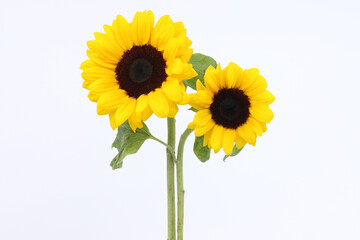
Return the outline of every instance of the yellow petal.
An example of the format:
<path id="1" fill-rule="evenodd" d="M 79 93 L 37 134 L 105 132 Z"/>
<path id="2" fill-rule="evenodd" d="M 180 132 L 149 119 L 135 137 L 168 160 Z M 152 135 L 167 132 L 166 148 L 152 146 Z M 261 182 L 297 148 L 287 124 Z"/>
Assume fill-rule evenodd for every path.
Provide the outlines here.
<path id="1" fill-rule="evenodd" d="M 218 84 L 221 89 L 223 88 L 227 88 L 227 84 L 223 75 L 224 75 L 220 64 L 219 62 L 216 68 L 215 74 L 217 79 L 218 79 Z"/>
<path id="2" fill-rule="evenodd" d="M 118 108 L 118 107 L 129 99 L 129 98 L 123 90 L 118 89 L 103 94 L 99 97 L 97 107 L 97 113 L 100 115 L 104 115 L 109 113 L 113 111 Z"/>
<path id="3" fill-rule="evenodd" d="M 157 90 L 151 92 L 148 94 L 149 104 L 151 108 L 155 115 L 161 118 L 164 118 L 168 116 L 169 112 L 169 106 L 168 101 L 164 94 L 163 94 L 162 90 L 158 89 L 155 89 Z"/>
<path id="4" fill-rule="evenodd" d="M 163 91 L 168 98 L 173 101 L 177 103 L 181 102 L 183 97 L 183 93 L 181 92 L 185 91 L 181 88 L 178 80 L 173 78 L 168 77 L 168 79 L 163 83 L 162 87 Z"/>
<path id="5" fill-rule="evenodd" d="M 178 108 L 177 104 L 172 101 L 168 101 L 169 107 L 169 112 L 168 117 L 172 118 L 175 117 L 179 109 Z"/>
<path id="6" fill-rule="evenodd" d="M 212 66 L 210 65 L 207 69 L 205 73 L 204 78 L 206 88 L 208 88 L 213 92 L 218 92 L 220 87 L 220 79 L 218 79 L 218 77 L 216 73 L 216 69 Z"/>
<path id="7" fill-rule="evenodd" d="M 266 123 L 258 121 L 257 121 L 260 126 L 261 126 L 263 133 L 267 131 L 267 128 Z"/>
<path id="8" fill-rule="evenodd" d="M 93 53 L 88 50 L 87 50 L 86 54 L 92 61 L 101 66 L 105 68 L 107 68 L 111 70 L 115 70 L 117 63 L 113 62 L 110 63 L 105 60 L 97 55 Z"/>
<path id="9" fill-rule="evenodd" d="M 148 96 L 143 94 L 142 95 L 141 94 L 137 100 L 136 110 L 134 110 L 138 113 L 140 113 L 144 111 L 148 106 Z"/>
<path id="10" fill-rule="evenodd" d="M 249 117 L 247 120 L 246 125 L 247 123 L 250 128 L 251 126 L 251 128 L 257 135 L 262 136 L 262 134 L 263 132 L 261 127 L 257 120 L 252 117 Z"/>
<path id="11" fill-rule="evenodd" d="M 245 141 L 254 146 L 256 145 L 256 135 L 254 131 L 252 131 L 250 127 L 245 123 L 246 124 L 244 124 L 236 129 L 238 135 L 245 140 Z"/>
<path id="12" fill-rule="evenodd" d="M 194 94 L 189 94 L 189 104 L 193 107 L 199 110 L 202 109 L 209 108 L 212 102 L 212 97 L 207 90 L 201 90 Z"/>
<path id="13" fill-rule="evenodd" d="M 113 47 L 115 47 L 121 50 L 121 49 L 117 43 L 113 30 L 112 26 L 106 25 L 106 23 L 103 27 L 105 32 L 105 34 L 109 40 L 109 41 L 113 41 L 111 42 L 117 45 Z"/>
<path id="14" fill-rule="evenodd" d="M 240 149 L 245 146 L 246 142 L 244 139 L 237 135 L 235 140 L 236 146 L 239 150 Z"/>
<path id="15" fill-rule="evenodd" d="M 120 105 L 116 111 L 115 116 L 116 120 L 116 124 L 120 126 L 122 124 L 127 120 L 134 111 L 136 105 L 136 101 L 131 99 L 132 98 L 128 98 L 128 99 L 124 104 Z"/>
<path id="16" fill-rule="evenodd" d="M 177 104 L 182 105 L 187 105 L 189 102 L 189 95 L 190 94 L 186 93 L 186 88 L 183 82 L 180 82 L 180 87 L 182 95 L 182 100 L 183 101 L 177 102 Z"/>
<path id="17" fill-rule="evenodd" d="M 168 62 L 170 62 L 176 58 L 176 55 L 179 47 L 178 40 L 173 38 L 167 42 L 167 43 L 164 50 L 163 55 L 164 59 Z"/>
<path id="18" fill-rule="evenodd" d="M 205 134 L 209 131 L 215 126 L 215 122 L 211 119 L 201 126 L 197 126 L 197 128 L 195 128 L 195 136 L 201 136 Z"/>
<path id="19" fill-rule="evenodd" d="M 228 155 L 230 155 L 232 153 L 235 140 L 236 136 L 236 131 L 233 129 L 225 129 L 223 140 L 223 144 L 222 142 L 224 152 Z"/>
<path id="20" fill-rule="evenodd" d="M 219 146 L 215 148 L 216 147 L 213 148 L 215 153 L 218 153 L 220 151 L 221 147 L 221 145 Z"/>
<path id="21" fill-rule="evenodd" d="M 93 102 L 97 102 L 99 97 L 99 95 L 98 94 L 94 94 L 90 92 L 88 95 L 88 98 Z"/>
<path id="22" fill-rule="evenodd" d="M 86 60 L 83 62 L 82 63 L 80 67 L 81 70 L 86 70 L 86 69 L 94 67 L 98 67 L 100 65 L 98 65 L 91 60 Z"/>
<path id="23" fill-rule="evenodd" d="M 209 109 L 204 109 L 197 111 L 194 117 L 194 119 L 193 121 L 196 125 L 201 126 L 207 123 L 212 117 Z"/>
<path id="24" fill-rule="evenodd" d="M 107 40 L 102 40 L 98 39 L 96 40 L 92 40 L 87 42 L 87 45 L 90 51 L 94 53 L 108 63 L 115 64 L 117 64 L 121 58 L 123 54 L 123 52 L 118 50 L 112 46 L 115 44 L 113 44 Z"/>
<path id="25" fill-rule="evenodd" d="M 274 115 L 270 108 L 267 105 L 263 104 L 255 104 L 257 105 L 252 105 L 249 110 L 250 110 L 251 117 L 252 116 L 256 119 L 263 122 L 268 123 L 273 119 Z"/>
<path id="26" fill-rule="evenodd" d="M 111 47 L 111 49 L 117 53 L 124 53 L 124 49 L 121 46 L 117 40 L 113 30 L 113 27 L 105 24 L 103 27 L 105 32 L 104 37 L 98 38 L 107 42 L 107 47 Z M 97 34 L 99 34 L 100 33 L 95 33 L 95 37 L 97 38 Z"/>
<path id="27" fill-rule="evenodd" d="M 189 62 L 190 59 L 193 54 L 193 49 L 187 47 L 187 49 L 184 45 L 180 45 L 179 52 L 178 50 L 177 57 L 179 58 L 184 62 Z M 189 39 L 189 45 L 188 43 L 189 47 L 191 45 L 191 41 Z"/>
<path id="28" fill-rule="evenodd" d="M 135 123 L 131 121 L 129 120 L 131 119 L 128 120 L 129 124 L 130 127 L 135 134 L 137 127 L 136 123 Z"/>
<path id="29" fill-rule="evenodd" d="M 209 145 L 209 140 L 212 134 L 213 130 L 212 128 L 211 131 L 210 129 L 207 133 L 206 132 L 204 136 L 203 145 L 204 147 L 208 145 Z M 211 146 L 208 147 L 211 148 Z"/>
<path id="30" fill-rule="evenodd" d="M 182 64 L 180 65 L 182 66 L 178 66 L 176 70 L 171 69 L 167 69 L 167 74 L 172 77 L 176 78 L 181 82 L 184 80 L 188 80 L 193 78 L 197 76 L 198 75 L 196 71 L 193 69 L 192 64 L 189 64 L 185 62 L 181 62 L 183 61 L 179 58 L 174 59 L 177 60 Z"/>
<path id="31" fill-rule="evenodd" d="M 91 81 L 86 81 L 86 79 L 83 83 L 83 88 L 88 89 L 89 85 L 93 82 Z"/>
<path id="32" fill-rule="evenodd" d="M 243 71 L 243 75 L 242 80 L 240 84 L 240 89 L 246 89 L 254 83 L 257 78 L 259 74 L 259 70 L 255 68 L 250 68 L 252 69 L 246 69 Z"/>
<path id="33" fill-rule="evenodd" d="M 193 68 L 192 64 L 184 63 L 183 71 L 182 74 L 179 74 L 179 78 L 180 76 L 182 80 L 187 80 L 195 77 L 199 75 L 198 74 Z"/>
<path id="34" fill-rule="evenodd" d="M 267 87 L 267 83 L 265 79 L 260 75 L 259 75 L 252 85 L 251 85 L 246 89 L 245 90 L 245 94 L 249 96 L 252 96 L 256 95 L 265 91 Z"/>
<path id="35" fill-rule="evenodd" d="M 183 63 L 179 58 L 175 58 L 172 62 L 168 63 L 168 67 L 166 68 L 166 72 L 168 75 L 177 74 L 181 74 L 183 71 Z"/>
<path id="36" fill-rule="evenodd" d="M 159 19 L 153 30 L 151 35 L 150 44 L 156 48 L 160 51 L 164 50 L 167 43 L 175 34 L 175 26 L 173 22 L 170 18 L 169 15 L 165 15 Z"/>
<path id="37" fill-rule="evenodd" d="M 190 122 L 187 127 L 187 128 L 191 129 L 195 129 L 196 126 L 197 125 L 192 122 Z"/>
<path id="38" fill-rule="evenodd" d="M 145 110 L 141 112 L 141 119 L 142 121 L 146 121 L 153 113 L 153 112 L 150 107 L 149 105 L 144 109 Z"/>
<path id="39" fill-rule="evenodd" d="M 116 112 L 113 112 L 109 114 L 109 117 L 111 128 L 114 130 L 119 126 L 116 124 L 115 113 Z"/>
<path id="40" fill-rule="evenodd" d="M 115 71 L 100 67 L 93 67 L 85 69 L 81 75 L 84 80 L 91 82 L 93 82 L 99 79 L 100 78 L 108 77 L 116 79 L 115 78 Z"/>
<path id="41" fill-rule="evenodd" d="M 275 97 L 272 94 L 272 93 L 267 90 L 264 91 L 258 94 L 251 96 L 249 96 L 250 102 L 255 102 L 259 103 L 270 104 L 274 102 L 275 101 Z"/>
<path id="42" fill-rule="evenodd" d="M 196 83 L 196 87 L 197 91 L 201 90 L 205 90 L 205 87 L 199 79 L 198 79 Z"/>
<path id="43" fill-rule="evenodd" d="M 146 11 L 142 12 L 137 12 L 135 15 L 133 20 L 131 24 L 131 35 L 135 45 L 141 46 L 146 44 L 150 42 L 150 37 L 154 24 L 154 14 L 150 11 Z"/>
<path id="44" fill-rule="evenodd" d="M 119 85 L 116 79 L 112 78 L 100 78 L 89 85 L 88 88 L 92 93 L 97 94 L 101 94 L 112 91 L 113 90 L 119 89 Z"/>
<path id="45" fill-rule="evenodd" d="M 175 34 L 175 38 L 176 36 L 177 38 L 186 36 L 186 30 L 183 23 L 181 22 L 177 22 L 174 24 L 176 32 Z"/>
<path id="46" fill-rule="evenodd" d="M 232 62 L 228 65 L 228 66 L 224 68 L 223 72 L 223 76 L 225 80 L 226 86 L 229 88 L 238 88 L 240 87 L 240 83 L 242 79 L 243 70 L 236 64 Z"/>
<path id="47" fill-rule="evenodd" d="M 223 140 L 224 128 L 221 126 L 216 124 L 213 129 L 213 130 L 210 141 L 211 143 L 211 147 L 214 148 L 214 151 L 217 152 L 221 149 L 221 144 Z"/>
<path id="48" fill-rule="evenodd" d="M 154 32 L 156 30 L 158 30 L 168 25 L 173 25 L 174 23 L 171 19 L 169 15 L 165 15 L 161 17 L 157 22 L 154 28 Z"/>
<path id="49" fill-rule="evenodd" d="M 119 40 L 119 35 L 114 32 L 114 28 L 112 26 L 104 25 L 104 30 L 107 36 L 107 37 L 112 45 L 113 48 L 116 52 L 123 53 L 128 50 L 129 49 L 127 49 L 123 47 L 123 43 Z M 128 26 L 130 25 L 128 24 L 127 24 Z"/>
<path id="50" fill-rule="evenodd" d="M 192 43 L 185 35 L 177 38 L 178 42 L 178 50 L 176 54 L 176 57 L 180 58 L 185 63 L 189 61 L 192 55 L 193 51 L 193 50 L 189 48 L 191 45 Z"/>
<path id="51" fill-rule="evenodd" d="M 140 114 L 138 114 L 134 111 L 130 116 L 128 120 L 130 127 L 133 131 L 134 132 L 136 132 L 137 127 L 138 128 L 142 128 L 143 126 L 142 121 L 141 123 L 141 118 Z"/>
<path id="52" fill-rule="evenodd" d="M 131 29 L 130 25 L 123 16 L 119 15 L 118 15 L 116 19 L 115 21 L 114 19 L 112 26 L 114 35 L 119 45 L 124 51 L 129 50 L 133 47 L 133 42 L 131 36 Z"/>
<path id="53" fill-rule="evenodd" d="M 138 128 L 143 128 L 143 124 L 144 123 L 140 122 L 137 127 Z"/>

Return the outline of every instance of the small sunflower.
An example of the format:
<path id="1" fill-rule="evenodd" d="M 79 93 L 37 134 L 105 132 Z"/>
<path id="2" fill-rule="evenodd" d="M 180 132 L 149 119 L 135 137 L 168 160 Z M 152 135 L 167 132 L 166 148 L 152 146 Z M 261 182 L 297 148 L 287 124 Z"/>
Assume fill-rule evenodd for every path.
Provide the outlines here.
<path id="1" fill-rule="evenodd" d="M 266 80 L 259 74 L 259 70 L 254 68 L 243 70 L 235 63 L 231 63 L 222 70 L 219 64 L 216 69 L 211 66 L 206 70 L 204 78 L 205 86 L 197 79 L 197 92 L 189 96 L 189 104 L 199 111 L 194 116 L 193 122 L 189 123 L 189 128 L 195 129 L 195 136 L 204 136 L 203 145 L 214 149 L 216 154 L 222 147 L 226 154 L 231 154 L 235 142 L 237 148 L 240 149 L 247 143 L 255 146 L 257 135 L 261 136 L 267 129 L 266 124 L 272 120 L 273 114 L 268 105 L 276 99 L 270 92 L 266 90 L 267 86 Z"/>
<path id="2" fill-rule="evenodd" d="M 177 104 L 182 104 L 186 94 L 184 85 L 182 81 L 196 76 L 197 74 L 188 62 L 193 52 L 190 48 L 191 42 L 186 35 L 186 30 L 181 22 L 173 22 L 168 15 L 161 17 L 154 27 L 154 14 L 150 11 L 136 13 L 132 22 L 128 23 L 120 14 L 113 22 L 112 26 L 104 25 L 104 33 L 95 33 L 95 40 L 87 42 L 88 49 L 87 55 L 90 59 L 83 62 L 81 67 L 83 71 L 82 76 L 84 80 L 83 87 L 90 91 L 88 96 L 91 101 L 97 102 L 97 114 L 102 115 L 109 114 L 111 127 L 115 129 L 127 120 L 134 131 L 143 126 L 142 122 L 148 119 L 153 113 L 160 118 L 175 116 L 178 110 Z"/>

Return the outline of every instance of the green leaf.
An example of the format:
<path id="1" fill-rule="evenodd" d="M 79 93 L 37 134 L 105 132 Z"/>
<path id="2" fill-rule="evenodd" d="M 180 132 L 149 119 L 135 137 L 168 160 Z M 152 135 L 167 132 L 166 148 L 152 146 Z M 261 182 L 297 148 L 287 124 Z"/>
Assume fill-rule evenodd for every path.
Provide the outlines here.
<path id="1" fill-rule="evenodd" d="M 121 157 L 121 153 L 118 153 L 113 159 L 111 163 L 112 164 L 110 164 L 113 169 L 114 170 L 118 168 L 122 168 L 123 162 L 123 158 Z"/>
<path id="2" fill-rule="evenodd" d="M 198 159 L 202 162 L 205 162 L 210 159 L 210 151 L 211 151 L 206 145 L 204 148 L 203 144 L 204 136 L 200 136 L 202 137 L 195 137 L 195 141 L 194 143 L 193 150 Z"/>
<path id="3" fill-rule="evenodd" d="M 196 83 L 197 79 L 201 79 L 200 80 L 204 85 L 204 75 L 206 70 L 210 65 L 216 68 L 217 63 L 216 62 L 213 58 L 210 57 L 199 53 L 194 53 L 189 61 L 189 63 L 193 65 L 194 70 L 198 73 L 198 76 L 195 77 L 191 79 L 183 81 L 185 85 L 190 87 L 195 90 L 196 90 Z"/>
<path id="4" fill-rule="evenodd" d="M 239 149 L 236 147 L 236 144 L 234 144 L 233 150 L 231 154 L 230 155 L 226 155 L 224 156 L 223 161 L 225 161 L 228 157 L 232 157 L 235 156 L 240 153 L 240 152 L 243 148 L 243 147 Z"/>
<path id="5" fill-rule="evenodd" d="M 119 153 L 115 156 L 110 165 L 114 169 L 121 168 L 123 163 L 123 159 L 128 155 L 136 153 L 142 145 L 144 141 L 148 139 L 152 136 L 147 126 L 143 122 L 143 128 L 136 130 L 136 133 L 133 132 L 129 125 L 128 120 L 118 128 L 118 132 L 114 142 L 111 146 L 117 148 Z"/>

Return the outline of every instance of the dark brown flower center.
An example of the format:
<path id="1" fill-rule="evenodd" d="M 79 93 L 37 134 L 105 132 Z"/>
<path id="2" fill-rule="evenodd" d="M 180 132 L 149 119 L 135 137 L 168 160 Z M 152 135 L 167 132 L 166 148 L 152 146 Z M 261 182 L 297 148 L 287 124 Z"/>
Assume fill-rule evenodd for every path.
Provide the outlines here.
<path id="1" fill-rule="evenodd" d="M 212 115 L 212 118 L 215 122 L 217 124 L 227 128 L 235 129 L 245 123 L 250 115 L 249 109 L 250 103 L 248 96 L 244 94 L 243 90 L 235 89 L 221 89 L 214 95 L 213 102 L 210 106 L 210 110 Z"/>
<path id="2" fill-rule="evenodd" d="M 153 65 L 147 60 L 143 58 L 138 58 L 140 59 L 136 59 L 130 66 L 129 72 L 129 76 L 132 81 L 136 83 L 140 83 L 145 81 L 151 78 L 153 70 Z"/>
<path id="3" fill-rule="evenodd" d="M 165 71 L 166 67 L 166 63 L 163 57 L 163 54 L 156 49 L 150 45 L 145 45 L 141 46 L 135 46 L 130 49 L 123 54 L 122 58 L 118 64 L 115 71 L 116 73 L 116 78 L 119 83 L 120 88 L 126 91 L 129 97 L 137 98 L 143 94 L 147 94 L 157 88 L 161 87 L 162 83 L 166 80 L 167 76 Z"/>

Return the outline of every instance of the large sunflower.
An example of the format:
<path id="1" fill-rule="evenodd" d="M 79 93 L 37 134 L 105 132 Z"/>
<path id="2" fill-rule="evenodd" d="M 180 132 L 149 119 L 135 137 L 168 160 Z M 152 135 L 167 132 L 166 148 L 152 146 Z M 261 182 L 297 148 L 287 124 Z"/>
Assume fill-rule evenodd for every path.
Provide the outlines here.
<path id="1" fill-rule="evenodd" d="M 189 123 L 189 128 L 195 129 L 195 136 L 204 136 L 203 145 L 213 149 L 217 153 L 222 147 L 226 154 L 231 154 L 235 142 L 237 148 L 241 148 L 247 143 L 255 146 L 257 135 L 261 136 L 267 129 L 266 124 L 272 120 L 273 114 L 268 105 L 276 99 L 270 92 L 266 90 L 267 86 L 266 80 L 259 74 L 259 70 L 254 68 L 243 70 L 237 64 L 231 63 L 222 70 L 219 64 L 216 69 L 211 66 L 207 69 L 204 77 L 205 87 L 198 79 L 197 84 L 197 93 L 189 95 L 189 104 L 198 110 L 194 117 L 193 122 Z"/>
<path id="2" fill-rule="evenodd" d="M 95 40 L 88 42 L 87 60 L 82 63 L 81 67 L 83 71 L 82 76 L 84 80 L 83 87 L 90 91 L 88 96 L 91 101 L 97 102 L 97 114 L 102 115 L 109 114 L 111 127 L 115 129 L 127 120 L 134 131 L 138 128 L 142 128 L 142 122 L 148 119 L 153 113 L 160 118 L 175 116 L 178 110 L 177 104 L 182 103 L 186 93 L 182 80 L 189 79 L 197 75 L 188 62 L 193 52 L 190 48 L 191 42 L 186 36 L 186 30 L 181 22 L 174 23 L 168 15 L 161 17 L 154 27 L 154 14 L 150 11 L 136 13 L 132 22 L 130 24 L 120 15 L 114 20 L 112 26 L 104 25 L 105 33 L 95 33 Z"/>

